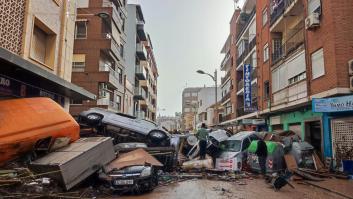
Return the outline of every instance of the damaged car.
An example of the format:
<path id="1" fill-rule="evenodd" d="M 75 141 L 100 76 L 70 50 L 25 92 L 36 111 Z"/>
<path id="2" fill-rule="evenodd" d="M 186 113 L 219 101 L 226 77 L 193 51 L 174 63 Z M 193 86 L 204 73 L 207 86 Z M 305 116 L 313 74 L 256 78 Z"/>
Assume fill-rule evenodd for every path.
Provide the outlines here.
<path id="1" fill-rule="evenodd" d="M 131 192 L 140 193 L 151 191 L 158 185 L 158 169 L 164 165 L 144 150 L 140 148 L 130 152 L 122 154 L 116 159 L 111 162 L 102 169 L 99 174 L 99 178 L 105 186 L 110 188 L 110 189 L 119 193 Z"/>
<path id="2" fill-rule="evenodd" d="M 88 110 L 81 113 L 78 118 L 78 123 L 82 126 L 90 127 L 95 128 L 98 133 L 104 136 L 108 136 L 114 138 L 114 144 L 132 142 L 141 142 L 146 143 L 150 147 L 161 147 L 170 146 L 170 141 L 171 137 L 169 133 L 155 123 L 147 120 L 136 118 L 136 117 L 99 108 L 92 108 Z"/>

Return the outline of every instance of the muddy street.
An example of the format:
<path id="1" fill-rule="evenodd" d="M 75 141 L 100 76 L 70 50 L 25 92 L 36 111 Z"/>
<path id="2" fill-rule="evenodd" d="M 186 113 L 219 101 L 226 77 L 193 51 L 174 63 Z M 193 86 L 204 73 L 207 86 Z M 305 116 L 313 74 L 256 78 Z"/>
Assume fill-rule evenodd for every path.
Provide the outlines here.
<path id="1" fill-rule="evenodd" d="M 252 180 L 243 180 L 236 182 L 225 182 L 205 180 L 189 180 L 173 185 L 160 187 L 156 189 L 151 193 L 138 196 L 122 196 L 116 198 L 131 199 L 162 199 L 166 198 L 171 199 L 190 199 L 188 198 L 197 199 L 195 198 L 224 199 L 228 198 L 237 199 L 262 199 L 267 198 L 276 199 L 274 198 L 283 199 L 330 199 L 334 198 L 341 199 L 345 198 L 337 195 L 311 186 L 298 184 L 294 184 L 295 190 L 287 186 L 279 191 L 275 192 L 272 188 L 261 179 L 254 179 Z"/>

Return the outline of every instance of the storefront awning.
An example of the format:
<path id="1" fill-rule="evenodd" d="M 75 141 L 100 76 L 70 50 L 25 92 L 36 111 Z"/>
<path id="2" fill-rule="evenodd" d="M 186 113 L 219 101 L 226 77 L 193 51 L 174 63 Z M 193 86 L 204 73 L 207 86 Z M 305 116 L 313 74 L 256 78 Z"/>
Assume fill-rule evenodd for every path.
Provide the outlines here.
<path id="1" fill-rule="evenodd" d="M 36 87 L 67 97 L 71 99 L 80 100 L 95 100 L 97 96 L 88 91 L 59 77 L 52 73 L 36 65 L 7 50 L 3 48 L 0 48 L 0 60 L 1 68 L 0 75 L 2 75 L 30 85 Z"/>

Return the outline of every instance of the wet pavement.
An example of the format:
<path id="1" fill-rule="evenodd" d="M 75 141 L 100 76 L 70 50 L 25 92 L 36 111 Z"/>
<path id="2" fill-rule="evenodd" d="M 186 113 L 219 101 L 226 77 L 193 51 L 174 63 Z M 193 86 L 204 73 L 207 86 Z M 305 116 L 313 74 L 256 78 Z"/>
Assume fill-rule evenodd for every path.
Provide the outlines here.
<path id="1" fill-rule="evenodd" d="M 308 185 L 299 184 L 292 182 L 296 189 L 293 189 L 287 186 L 276 192 L 267 184 L 261 179 L 245 180 L 241 180 L 237 182 L 226 182 L 203 180 L 191 180 L 182 182 L 172 185 L 160 187 L 156 189 L 151 193 L 145 194 L 138 196 L 121 196 L 117 198 L 130 199 L 190 199 L 208 198 L 211 199 L 226 199 L 230 198 L 239 199 L 245 199 L 249 198 L 254 199 L 264 199 L 266 198 L 279 199 L 339 199 L 344 198 L 337 195 L 321 189 Z M 345 185 L 348 191 L 350 185 L 353 191 L 353 181 L 347 181 Z"/>

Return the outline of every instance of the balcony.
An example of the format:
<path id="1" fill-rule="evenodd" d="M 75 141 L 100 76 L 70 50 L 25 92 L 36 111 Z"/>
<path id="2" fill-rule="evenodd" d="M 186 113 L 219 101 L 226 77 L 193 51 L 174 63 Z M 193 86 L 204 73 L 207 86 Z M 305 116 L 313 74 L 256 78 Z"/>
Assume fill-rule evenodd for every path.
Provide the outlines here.
<path id="1" fill-rule="evenodd" d="M 221 118 L 220 117 L 220 122 L 223 122 L 228 121 L 232 119 L 232 113 L 228 114 L 223 116 L 223 114 Z"/>
<path id="2" fill-rule="evenodd" d="M 139 59 L 142 60 L 147 60 L 147 51 L 143 43 L 137 43 L 136 46 L 136 53 Z"/>
<path id="3" fill-rule="evenodd" d="M 143 41 L 147 41 L 147 37 L 144 29 L 144 24 L 142 21 L 141 23 L 137 23 L 136 27 L 137 31 L 137 34 L 140 40 Z"/>
<path id="4" fill-rule="evenodd" d="M 135 114 L 135 116 L 139 119 L 145 119 L 146 117 L 146 113 L 142 111 L 137 111 Z"/>
<path id="5" fill-rule="evenodd" d="M 222 85 L 229 79 L 231 75 L 231 71 L 228 71 L 225 76 L 221 78 L 221 85 Z"/>
<path id="6" fill-rule="evenodd" d="M 136 65 L 135 70 L 136 77 L 140 80 L 146 80 L 147 74 L 146 70 L 145 69 L 142 65 L 138 64 L 140 65 Z"/>
<path id="7" fill-rule="evenodd" d="M 123 50 L 122 52 L 121 48 L 114 38 L 111 34 L 112 33 L 103 33 L 102 36 L 102 38 L 106 40 L 110 40 L 109 48 L 106 48 L 111 51 L 113 55 L 117 60 L 122 61 L 123 59 Z"/>
<path id="8" fill-rule="evenodd" d="M 221 102 L 223 103 L 227 101 L 229 99 L 230 99 L 231 92 L 229 90 L 228 93 L 227 93 L 222 97 Z"/>
<path id="9" fill-rule="evenodd" d="M 101 98 L 97 100 L 97 105 L 100 106 L 106 106 L 107 109 L 113 111 L 117 112 L 120 111 L 120 107 L 119 106 L 116 102 L 112 101 L 108 98 Z"/>
<path id="10" fill-rule="evenodd" d="M 114 5 L 112 8 L 112 19 L 115 24 L 117 27 L 120 33 L 121 33 L 125 32 L 123 31 L 123 27 L 124 23 L 120 16 L 119 12 Z"/>
<path id="11" fill-rule="evenodd" d="M 299 1 L 297 0 L 275 0 L 277 1 L 272 1 L 270 7 L 271 5 L 271 8 L 270 13 L 271 11 L 270 18 L 270 25 L 272 26 L 285 12 L 289 12 L 291 8 L 293 8 L 292 4 L 293 5 Z"/>
<path id="12" fill-rule="evenodd" d="M 122 87 L 123 85 L 122 74 L 120 74 L 114 70 L 107 64 L 101 64 L 99 67 L 99 71 L 102 72 L 109 72 L 108 81 L 108 82 L 116 88 Z"/>
<path id="13" fill-rule="evenodd" d="M 138 100 L 145 100 L 147 97 L 146 91 L 142 88 L 140 87 L 135 87 L 134 94 L 134 98 Z"/>
<path id="14" fill-rule="evenodd" d="M 245 48 L 243 53 L 238 57 L 236 63 L 238 67 L 244 60 L 249 53 L 249 44 L 246 40 L 245 43 L 246 41 L 245 46 Z"/>
<path id="15" fill-rule="evenodd" d="M 230 55 L 230 52 L 228 52 L 225 56 L 221 64 L 221 70 L 223 71 L 227 71 L 231 66 L 231 59 L 232 59 Z"/>
<path id="16" fill-rule="evenodd" d="M 256 79 L 257 79 L 257 68 L 252 68 L 251 75 L 251 79 L 252 81 Z"/>
<path id="17" fill-rule="evenodd" d="M 284 58 L 289 56 L 295 52 L 301 47 L 303 46 L 304 42 L 304 35 L 305 31 L 304 26 L 304 21 L 300 21 L 293 29 L 289 30 L 287 34 L 287 38 L 288 38 L 286 42 L 282 43 L 282 45 L 276 48 L 274 48 L 272 55 L 272 65 L 276 64 L 278 62 Z"/>
<path id="18" fill-rule="evenodd" d="M 252 11 L 249 14 L 245 13 L 240 14 L 244 16 L 241 17 L 246 20 L 245 21 L 244 25 L 243 25 L 239 35 L 237 39 L 238 41 L 240 38 L 248 28 L 249 25 L 252 20 L 252 19 L 256 13 L 256 7 L 254 7 Z"/>
<path id="19" fill-rule="evenodd" d="M 297 100 L 303 99 L 307 97 L 307 84 L 306 79 L 295 84 L 291 85 L 286 88 L 276 92 L 273 95 L 273 104 L 274 106 L 282 104 L 285 104 L 296 101 Z"/>

